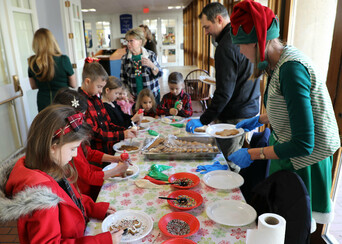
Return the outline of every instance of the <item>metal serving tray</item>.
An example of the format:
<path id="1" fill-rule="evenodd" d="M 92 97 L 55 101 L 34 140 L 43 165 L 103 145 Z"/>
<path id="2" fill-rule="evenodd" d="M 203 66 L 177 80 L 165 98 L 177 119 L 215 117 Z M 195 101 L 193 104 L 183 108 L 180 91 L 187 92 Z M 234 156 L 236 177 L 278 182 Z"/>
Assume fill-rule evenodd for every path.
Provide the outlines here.
<path id="1" fill-rule="evenodd" d="M 146 149 L 158 138 L 146 138 L 143 143 L 142 152 L 146 159 L 155 160 L 211 160 L 215 158 L 217 154 L 221 153 L 219 148 L 217 152 L 193 152 L 189 153 L 183 152 L 174 152 L 170 153 L 164 152 L 151 152 Z M 189 141 L 191 142 L 194 141 L 212 145 L 217 147 L 216 139 L 214 137 L 210 137 L 204 136 L 206 137 L 193 136 L 195 137 L 177 137 L 178 140 Z"/>

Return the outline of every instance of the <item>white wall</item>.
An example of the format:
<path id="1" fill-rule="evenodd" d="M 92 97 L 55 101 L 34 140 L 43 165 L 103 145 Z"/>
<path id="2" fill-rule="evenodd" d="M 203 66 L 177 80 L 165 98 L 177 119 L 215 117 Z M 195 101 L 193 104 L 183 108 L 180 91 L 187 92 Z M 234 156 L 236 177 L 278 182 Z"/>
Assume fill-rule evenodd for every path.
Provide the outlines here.
<path id="1" fill-rule="evenodd" d="M 288 42 L 296 47 L 312 59 L 315 64 L 320 70 L 322 72 L 323 78 L 326 78 L 329 65 L 331 47 L 336 13 L 337 0 L 312 1 L 310 0 L 297 0 L 295 3 L 294 32 L 292 35 L 292 39 Z"/>
<path id="2" fill-rule="evenodd" d="M 60 1 L 52 0 L 36 0 L 37 11 L 39 26 L 41 28 L 46 28 L 50 30 L 52 32 L 56 39 L 61 49 L 62 53 L 66 54 L 66 47 L 63 28 L 61 8 L 60 7 L 61 3 Z"/>

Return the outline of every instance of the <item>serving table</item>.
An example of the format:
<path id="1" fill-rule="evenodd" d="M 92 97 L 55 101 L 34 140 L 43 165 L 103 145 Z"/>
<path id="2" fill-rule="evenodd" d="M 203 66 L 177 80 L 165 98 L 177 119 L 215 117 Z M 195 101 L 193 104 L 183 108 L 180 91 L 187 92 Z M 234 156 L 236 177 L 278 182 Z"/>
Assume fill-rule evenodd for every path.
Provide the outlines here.
<path id="1" fill-rule="evenodd" d="M 174 161 L 150 160 L 146 160 L 142 152 L 129 154 L 133 164 L 139 166 L 139 175 L 129 179 L 117 181 L 113 180 L 106 180 L 103 185 L 97 199 L 98 202 L 106 201 L 115 206 L 116 210 L 124 210 L 129 209 L 142 211 L 151 216 L 154 222 L 152 231 L 146 236 L 140 240 L 133 243 L 161 243 L 172 238 L 166 236 L 159 230 L 158 225 L 159 220 L 165 215 L 174 211 L 182 211 L 171 207 L 166 201 L 158 198 L 160 196 L 167 196 L 173 191 L 180 190 L 169 185 L 164 185 L 160 188 L 147 189 L 139 188 L 135 185 L 134 180 L 142 178 L 147 175 L 151 165 L 158 164 L 171 166 L 173 167 L 162 172 L 169 175 L 179 172 L 190 172 L 199 176 L 201 180 L 200 184 L 195 187 L 190 189 L 201 194 L 203 198 L 202 205 L 187 212 L 197 217 L 200 223 L 199 231 L 195 234 L 187 238 L 197 243 L 210 244 L 241 244 L 246 242 L 246 230 L 255 228 L 255 222 L 248 225 L 239 227 L 229 226 L 219 224 L 210 219 L 206 213 L 206 206 L 211 203 L 220 200 L 231 200 L 244 201 L 244 198 L 239 188 L 231 190 L 218 190 L 207 186 L 203 181 L 203 175 L 196 171 L 197 165 L 206 165 L 211 164 L 216 161 L 220 161 L 221 164 L 226 163 L 222 154 L 218 154 L 213 160 L 180 160 Z M 193 136 L 185 131 L 185 128 L 177 128 L 164 123 L 159 119 L 150 124 L 150 129 L 154 130 L 164 136 L 174 134 L 177 136 Z M 102 232 L 101 225 L 102 221 L 90 219 L 86 229 L 86 235 L 94 235 Z M 151 137 L 147 131 L 139 132 L 137 139 L 143 142 L 146 137 Z"/>

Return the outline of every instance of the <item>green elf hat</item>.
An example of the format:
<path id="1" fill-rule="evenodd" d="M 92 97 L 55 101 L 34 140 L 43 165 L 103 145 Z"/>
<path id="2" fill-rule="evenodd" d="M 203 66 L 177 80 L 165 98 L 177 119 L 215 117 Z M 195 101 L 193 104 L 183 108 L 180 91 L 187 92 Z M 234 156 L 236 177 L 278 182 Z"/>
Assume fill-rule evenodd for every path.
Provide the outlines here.
<path id="1" fill-rule="evenodd" d="M 279 23 L 278 19 L 275 15 L 271 9 L 251 0 L 246 0 L 239 3 L 234 6 L 233 11 L 231 15 L 231 36 L 233 44 L 242 44 L 257 43 L 259 44 L 260 60 L 261 61 L 258 65 L 259 70 L 264 70 L 268 66 L 268 62 L 265 59 L 265 53 L 266 41 L 274 39 L 279 37 Z"/>

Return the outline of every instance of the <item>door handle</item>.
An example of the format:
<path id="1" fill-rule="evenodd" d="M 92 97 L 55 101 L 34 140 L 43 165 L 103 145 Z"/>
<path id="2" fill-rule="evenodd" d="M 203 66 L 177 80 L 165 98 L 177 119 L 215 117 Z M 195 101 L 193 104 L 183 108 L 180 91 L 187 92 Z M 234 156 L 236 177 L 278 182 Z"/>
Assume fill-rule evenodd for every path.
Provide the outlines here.
<path id="1" fill-rule="evenodd" d="M 15 92 L 17 92 L 21 90 L 20 82 L 19 79 L 18 75 L 14 75 L 12 76 L 14 88 Z"/>

